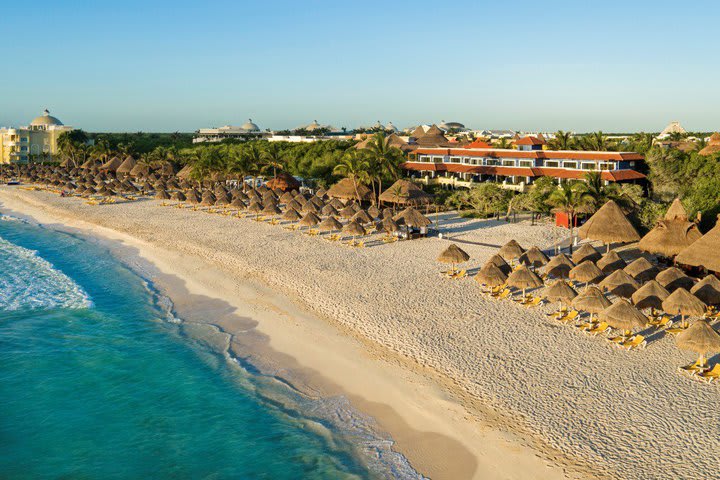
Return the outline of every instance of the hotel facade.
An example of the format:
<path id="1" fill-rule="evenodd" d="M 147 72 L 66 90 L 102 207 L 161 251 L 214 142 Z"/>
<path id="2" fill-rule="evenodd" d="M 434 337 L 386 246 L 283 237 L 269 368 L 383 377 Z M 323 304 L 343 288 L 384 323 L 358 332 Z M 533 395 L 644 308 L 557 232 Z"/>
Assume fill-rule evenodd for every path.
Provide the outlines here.
<path id="1" fill-rule="evenodd" d="M 516 142 L 516 149 L 503 149 L 493 148 L 484 142 L 476 141 L 466 146 L 450 147 L 422 147 L 414 150 L 408 154 L 408 161 L 401 166 L 409 176 L 425 184 L 468 188 L 477 183 L 489 181 L 498 182 L 505 188 L 523 192 L 535 179 L 545 176 L 555 179 L 559 183 L 569 180 L 582 180 L 588 172 L 598 172 L 606 183 L 613 182 L 643 182 L 646 177 L 637 170 L 644 162 L 644 158 L 641 154 L 630 152 L 558 151 L 543 149 L 544 142 L 534 137 L 525 137 Z"/>
<path id="2" fill-rule="evenodd" d="M 62 133 L 72 131 L 74 127 L 66 126 L 58 119 L 50 115 L 46 109 L 42 115 L 32 120 L 28 126 L 15 128 L 0 128 L 0 163 L 26 163 L 31 160 L 51 160 L 58 152 L 58 138 Z"/>

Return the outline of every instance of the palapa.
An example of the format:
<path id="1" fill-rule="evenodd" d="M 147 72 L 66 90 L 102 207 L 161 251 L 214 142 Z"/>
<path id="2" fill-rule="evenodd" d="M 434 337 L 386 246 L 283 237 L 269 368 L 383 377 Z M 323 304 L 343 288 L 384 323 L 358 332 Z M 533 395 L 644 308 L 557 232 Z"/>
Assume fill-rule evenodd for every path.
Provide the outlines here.
<path id="1" fill-rule="evenodd" d="M 322 215 L 330 216 L 334 216 L 338 215 L 338 211 L 330 204 L 326 204 L 321 210 Z"/>
<path id="2" fill-rule="evenodd" d="M 507 285 L 514 288 L 522 289 L 523 295 L 524 297 L 526 289 L 539 287 L 543 285 L 543 281 L 533 272 L 526 266 L 523 265 L 511 272 L 507 279 Z"/>
<path id="3" fill-rule="evenodd" d="M 391 203 L 399 205 L 411 205 L 415 206 L 427 204 L 433 202 L 433 195 L 423 191 L 421 187 L 406 179 L 399 179 L 392 186 L 380 194 L 379 199 L 382 202 Z"/>
<path id="4" fill-rule="evenodd" d="M 657 274 L 657 268 L 644 257 L 639 257 L 624 268 L 623 270 L 639 282 L 645 282 L 654 279 Z"/>
<path id="5" fill-rule="evenodd" d="M 595 283 L 601 279 L 604 275 L 602 271 L 590 260 L 585 260 L 585 261 L 575 266 L 569 273 L 569 278 L 582 283 Z"/>
<path id="6" fill-rule="evenodd" d="M 485 263 L 485 267 L 490 264 L 493 264 L 499 268 L 505 275 L 509 275 L 512 270 L 511 266 L 500 256 L 495 254 Z"/>
<path id="7" fill-rule="evenodd" d="M 590 286 L 572 300 L 572 304 L 576 309 L 588 312 L 592 315 L 599 313 L 612 304 L 596 286 Z"/>
<path id="8" fill-rule="evenodd" d="M 355 214 L 356 213 L 352 205 L 348 205 L 340 210 L 338 212 L 341 217 L 347 219 L 351 219 Z"/>
<path id="9" fill-rule="evenodd" d="M 600 288 L 621 297 L 630 298 L 632 295 L 640 286 L 638 282 L 623 270 L 617 270 L 608 276 L 599 283 Z"/>
<path id="10" fill-rule="evenodd" d="M 618 205 L 613 200 L 609 200 L 606 204 L 601 207 L 593 216 L 589 218 L 585 224 L 580 227 L 578 231 L 580 238 L 601 241 L 609 246 L 612 243 L 627 243 L 637 241 L 641 238 L 636 229 L 629 221 Z"/>
<path id="11" fill-rule="evenodd" d="M 120 165 L 116 168 L 116 173 L 123 174 L 127 175 L 131 173 L 132 169 L 136 166 L 137 162 L 132 156 L 128 155 Z"/>
<path id="12" fill-rule="evenodd" d="M 645 327 L 648 319 L 634 306 L 624 299 L 620 299 L 602 311 L 598 316 L 599 320 L 608 323 L 608 325 L 616 329 L 622 330 L 628 333 L 636 329 Z"/>
<path id="13" fill-rule="evenodd" d="M 712 229 L 691 245 L 680 252 L 675 259 L 677 263 L 692 266 L 703 267 L 708 270 L 714 272 L 720 272 L 720 248 L 717 247 L 720 245 L 720 221 L 718 221 L 713 229 Z"/>
<path id="14" fill-rule="evenodd" d="M 327 231 L 331 232 L 334 231 L 340 231 L 343 226 L 334 216 L 329 216 L 320 223 L 318 227 L 320 231 Z"/>
<path id="15" fill-rule="evenodd" d="M 410 228 L 421 228 L 426 227 L 432 223 L 429 219 L 412 207 L 408 207 L 401 212 L 393 217 L 393 220 L 399 224 L 397 225 L 403 225 Z"/>
<path id="16" fill-rule="evenodd" d="M 274 216 L 282 214 L 282 212 L 275 203 L 270 202 L 264 206 L 262 213 L 265 215 Z"/>
<path id="17" fill-rule="evenodd" d="M 115 172 L 117 169 L 123 162 L 120 158 L 117 157 L 113 157 L 100 167 L 100 170 L 110 171 L 111 172 Z"/>
<path id="18" fill-rule="evenodd" d="M 353 237 L 358 236 L 362 236 L 366 234 L 365 230 L 362 225 L 354 221 L 352 221 L 343 227 L 343 232 L 353 236 Z"/>
<path id="19" fill-rule="evenodd" d="M 524 264 L 530 267 L 537 268 L 547 264 L 549 261 L 548 257 L 535 245 L 521 255 L 519 259 L 520 263 Z"/>
<path id="20" fill-rule="evenodd" d="M 437 261 L 444 263 L 450 263 L 454 265 L 457 264 L 466 262 L 470 259 L 469 255 L 455 244 L 451 244 L 438 256 Z"/>
<path id="21" fill-rule="evenodd" d="M 683 288 L 689 290 L 694 286 L 694 282 L 692 278 L 688 277 L 684 272 L 676 267 L 669 267 L 658 274 L 655 278 L 661 285 L 671 292 L 679 288 Z"/>
<path id="22" fill-rule="evenodd" d="M 298 211 L 293 208 L 288 208 L 285 212 L 282 217 L 285 220 L 293 222 L 300 220 L 301 216 L 298 212 Z"/>
<path id="23" fill-rule="evenodd" d="M 545 288 L 543 295 L 548 301 L 555 302 L 562 302 L 569 303 L 578 295 L 576 291 L 562 279 L 558 279 L 550 286 Z"/>
<path id="24" fill-rule="evenodd" d="M 155 195 L 155 198 L 161 200 L 168 200 L 170 199 L 170 195 L 168 194 L 166 190 L 160 189 L 162 190 L 158 190 Z"/>
<path id="25" fill-rule="evenodd" d="M 626 262 L 621 258 L 615 250 L 611 250 L 596 262 L 597 267 L 605 274 L 609 274 L 616 270 L 621 269 L 627 266 Z"/>
<path id="26" fill-rule="evenodd" d="M 651 309 L 662 309 L 662 302 L 671 294 L 655 280 L 650 280 L 633 293 L 631 298 L 636 307 L 640 309 L 650 308 Z"/>
<path id="27" fill-rule="evenodd" d="M 344 178 L 328 189 L 326 193 L 328 197 L 339 199 L 345 199 L 370 200 L 372 197 L 372 193 L 368 188 L 357 181 L 353 182 L 353 180 L 349 178 Z"/>
<path id="28" fill-rule="evenodd" d="M 172 194 L 171 198 L 176 201 L 183 202 L 187 200 L 186 196 L 183 192 L 179 191 L 177 191 Z"/>
<path id="29" fill-rule="evenodd" d="M 299 189 L 301 185 L 299 181 L 294 177 L 285 172 L 279 172 L 274 178 L 270 179 L 267 183 L 268 188 L 275 190 L 275 189 L 279 190 L 283 192 L 287 192 L 292 190 Z"/>
<path id="30" fill-rule="evenodd" d="M 395 221 L 391 218 L 386 218 L 381 221 L 382 231 L 383 231 L 389 234 L 392 234 L 400 230 L 400 228 Z"/>
<path id="31" fill-rule="evenodd" d="M 302 226 L 311 227 L 316 225 L 320 223 L 321 219 L 313 212 L 309 212 L 300 220 L 299 225 Z"/>
<path id="32" fill-rule="evenodd" d="M 676 337 L 676 343 L 679 348 L 692 351 L 699 354 L 698 364 L 701 365 L 705 363 L 705 355 L 708 353 L 720 352 L 720 336 L 710 325 L 705 319 L 700 319 L 695 321 L 692 325 L 682 332 Z"/>
<path id="33" fill-rule="evenodd" d="M 686 316 L 694 316 L 699 317 L 703 315 L 706 309 L 706 305 L 699 299 L 683 288 L 679 288 L 673 292 L 663 301 L 662 306 L 663 310 L 668 313 L 674 315 L 681 315 L 681 319 L 684 324 Z"/>
<path id="34" fill-rule="evenodd" d="M 720 305 L 720 280 L 714 275 L 710 274 L 703 278 L 703 279 L 693 286 L 690 292 L 697 297 L 707 305 Z"/>
<path id="35" fill-rule="evenodd" d="M 585 243 L 573 252 L 572 257 L 573 262 L 578 265 L 585 261 L 589 260 L 593 262 L 597 261 L 601 259 L 601 254 L 589 243 Z"/>
<path id="36" fill-rule="evenodd" d="M 496 287 L 504 284 L 507 279 L 507 275 L 496 265 L 492 263 L 486 263 L 480 270 L 475 277 L 475 280 L 479 283 L 491 287 Z"/>
<path id="37" fill-rule="evenodd" d="M 363 210 L 361 210 L 356 213 L 351 218 L 352 221 L 355 221 L 363 225 L 367 224 L 372 223 L 372 218 Z"/>
<path id="38" fill-rule="evenodd" d="M 668 211 L 664 219 L 660 220 L 653 229 L 648 232 L 640 241 L 638 246 L 641 250 L 666 257 L 671 258 L 677 255 L 703 236 L 694 222 L 689 222 L 685 210 L 677 198 Z"/>
<path id="39" fill-rule="evenodd" d="M 575 265 L 569 257 L 565 253 L 561 253 L 549 259 L 551 260 L 543 267 L 546 274 L 553 277 L 566 278 L 568 277 L 571 270 Z"/>
<path id="40" fill-rule="evenodd" d="M 499 249 L 498 253 L 501 257 L 507 261 L 513 261 L 517 259 L 522 256 L 525 251 L 516 240 L 513 239 L 509 241 Z"/>

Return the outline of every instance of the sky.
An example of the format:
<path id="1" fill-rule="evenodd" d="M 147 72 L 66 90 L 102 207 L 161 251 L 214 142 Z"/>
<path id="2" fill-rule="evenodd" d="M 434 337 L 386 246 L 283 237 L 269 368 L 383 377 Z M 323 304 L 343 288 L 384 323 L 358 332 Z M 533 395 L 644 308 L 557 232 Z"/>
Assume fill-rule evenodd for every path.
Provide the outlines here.
<path id="1" fill-rule="evenodd" d="M 47 108 L 66 124 L 89 131 L 193 131 L 199 128 L 243 124 L 249 117 L 263 129 L 295 128 L 317 119 L 320 123 L 349 128 L 392 121 L 398 127 L 452 120 L 477 129 L 509 129 L 527 131 L 660 131 L 669 121 L 679 120 L 687 130 L 720 131 L 720 101 L 716 85 L 720 76 L 719 45 L 720 1 L 524 1 L 317 1 L 116 1 L 34 0 L 30 2 L 1 2 L 0 27 L 3 67 L 0 71 L 0 126 L 24 125 Z"/>

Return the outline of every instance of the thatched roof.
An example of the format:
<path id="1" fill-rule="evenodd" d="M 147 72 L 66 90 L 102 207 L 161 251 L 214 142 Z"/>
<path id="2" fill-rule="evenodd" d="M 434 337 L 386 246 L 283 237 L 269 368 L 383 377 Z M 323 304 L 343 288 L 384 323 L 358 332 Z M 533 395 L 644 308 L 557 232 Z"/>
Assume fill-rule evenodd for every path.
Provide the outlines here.
<path id="1" fill-rule="evenodd" d="M 309 212 L 300 220 L 299 225 L 304 226 L 309 226 L 307 227 L 318 225 L 321 221 L 321 220 L 316 214 L 312 212 Z"/>
<path id="2" fill-rule="evenodd" d="M 423 191 L 421 187 L 410 181 L 405 179 L 399 179 L 392 186 L 387 189 L 380 195 L 379 200 L 382 202 L 392 203 L 400 205 L 424 205 L 432 202 L 434 197 L 430 194 Z"/>
<path id="3" fill-rule="evenodd" d="M 120 158 L 116 157 L 113 157 L 100 167 L 100 170 L 105 170 L 115 172 L 117 169 L 123 162 Z"/>
<path id="4" fill-rule="evenodd" d="M 601 207 L 586 223 L 579 228 L 579 234 L 580 238 L 602 241 L 607 244 L 614 243 L 627 243 L 637 241 L 641 238 L 637 231 L 627 218 L 618 205 L 614 201 L 610 200 Z"/>
<path id="5" fill-rule="evenodd" d="M 491 264 L 493 264 L 499 268 L 504 274 L 508 275 L 512 270 L 510 266 L 503 258 L 496 254 L 495 254 L 486 262 L 484 266 Z"/>
<path id="6" fill-rule="evenodd" d="M 479 283 L 492 287 L 496 287 L 505 283 L 507 276 L 498 266 L 492 263 L 486 263 L 480 270 L 474 279 Z"/>
<path id="7" fill-rule="evenodd" d="M 167 200 L 170 199 L 170 195 L 167 192 L 167 191 L 161 189 L 156 192 L 155 197 L 157 199 L 163 200 Z"/>
<path id="8" fill-rule="evenodd" d="M 389 218 L 384 218 L 381 222 L 382 231 L 391 234 L 400 230 L 399 226 L 392 218 L 388 217 Z"/>
<path id="9" fill-rule="evenodd" d="M 285 212 L 282 217 L 284 220 L 293 221 L 293 222 L 298 220 L 302 217 L 301 216 L 296 209 L 292 208 L 288 208 Z"/>
<path id="10" fill-rule="evenodd" d="M 507 279 L 507 285 L 513 287 L 521 289 L 534 288 L 542 286 L 544 282 L 539 277 L 526 266 L 523 265 L 511 272 Z"/>
<path id="11" fill-rule="evenodd" d="M 367 224 L 372 223 L 372 219 L 364 210 L 360 210 L 351 217 L 351 221 L 355 221 L 363 225 Z"/>
<path id="12" fill-rule="evenodd" d="M 624 299 L 619 300 L 599 313 L 599 320 L 607 322 L 611 327 L 622 330 L 631 331 L 635 329 L 646 327 L 647 319 L 637 308 Z"/>
<path id="13" fill-rule="evenodd" d="M 549 259 L 551 260 L 544 267 L 545 274 L 555 277 L 561 277 L 565 278 L 568 277 L 570 271 L 575 265 L 569 257 L 565 253 L 561 253 Z"/>
<path id="14" fill-rule="evenodd" d="M 672 293 L 662 302 L 662 307 L 665 312 L 672 314 L 678 314 L 690 316 L 702 316 L 706 309 L 706 305 L 699 299 L 683 288 L 679 288 Z"/>
<path id="15" fill-rule="evenodd" d="M 596 262 L 597 267 L 604 273 L 607 274 L 611 273 L 616 270 L 626 268 L 626 262 L 619 256 L 615 250 L 611 250 L 602 257 L 601 259 Z"/>
<path id="16" fill-rule="evenodd" d="M 572 257 L 573 262 L 577 265 L 583 262 L 588 260 L 593 262 L 597 261 L 601 258 L 601 254 L 589 243 L 583 244 L 573 252 Z"/>
<path id="17" fill-rule="evenodd" d="M 569 275 L 570 278 L 579 282 L 586 283 L 595 283 L 601 279 L 604 275 L 602 271 L 590 260 L 586 260 L 570 270 Z"/>
<path id="18" fill-rule="evenodd" d="M 340 231 L 343 226 L 336 218 L 332 216 L 328 216 L 319 224 L 318 228 L 322 231 Z"/>
<path id="19" fill-rule="evenodd" d="M 523 248 L 516 240 L 513 239 L 509 241 L 499 249 L 498 254 L 503 258 L 508 261 L 512 261 L 522 256 L 525 251 Z"/>
<path id="20" fill-rule="evenodd" d="M 405 225 L 409 227 L 416 228 L 426 227 L 432 223 L 430 220 L 412 207 L 408 207 L 401 212 L 393 217 L 393 220 L 399 224 L 397 225 Z"/>
<path id="21" fill-rule="evenodd" d="M 267 187 L 274 190 L 281 190 L 282 192 L 286 192 L 294 190 L 299 189 L 301 185 L 299 181 L 292 176 L 285 172 L 279 172 L 275 177 L 267 181 Z"/>
<path id="22" fill-rule="evenodd" d="M 176 175 L 177 177 L 181 179 L 185 179 L 189 178 L 194 170 L 194 168 L 192 165 L 188 164 L 183 167 Z"/>
<path id="23" fill-rule="evenodd" d="M 463 263 L 469 260 L 470 256 L 463 250 L 459 248 L 456 244 L 451 244 L 438 256 L 437 261 L 445 263 L 450 263 L 454 264 Z"/>
<path id="24" fill-rule="evenodd" d="M 612 304 L 597 287 L 590 286 L 573 299 L 572 304 L 576 309 L 586 311 L 590 313 L 599 313 Z"/>
<path id="25" fill-rule="evenodd" d="M 661 285 L 671 292 L 678 288 L 683 288 L 690 290 L 694 285 L 694 281 L 681 270 L 676 267 L 669 267 L 658 274 L 655 278 Z"/>
<path id="26" fill-rule="evenodd" d="M 625 298 L 630 298 L 635 291 L 640 287 L 640 284 L 632 277 L 623 270 L 617 270 L 600 282 L 599 287 L 604 290 Z"/>
<path id="27" fill-rule="evenodd" d="M 558 280 L 544 290 L 543 296 L 550 301 L 570 301 L 578 295 L 574 289 L 563 280 Z"/>
<path id="28" fill-rule="evenodd" d="M 130 173 L 137 163 L 135 159 L 132 156 L 128 155 L 122 163 L 116 168 L 116 173 L 126 174 L 130 174 Z"/>
<path id="29" fill-rule="evenodd" d="M 638 247 L 644 251 L 670 258 L 674 257 L 703 236 L 694 222 L 690 222 L 681 216 L 670 219 L 664 219 L 659 221 L 654 228 L 647 233 L 639 242 Z M 680 212 L 675 211 L 671 215 L 684 215 L 684 211 Z"/>
<path id="30" fill-rule="evenodd" d="M 371 191 L 361 183 L 357 182 L 357 190 L 354 182 L 349 178 L 344 178 L 335 184 L 327 190 L 326 195 L 332 198 L 345 199 L 370 200 L 372 196 Z"/>
<path id="31" fill-rule="evenodd" d="M 350 235 L 357 236 L 362 236 L 366 234 L 366 232 L 362 225 L 354 221 L 351 221 L 344 227 L 342 231 Z"/>
<path id="32" fill-rule="evenodd" d="M 682 332 L 676 337 L 676 343 L 679 348 L 692 351 L 703 355 L 709 352 L 720 352 L 720 336 L 710 325 L 705 319 L 695 320 L 692 325 Z"/>
<path id="33" fill-rule="evenodd" d="M 639 257 L 624 268 L 623 270 L 639 282 L 644 282 L 655 278 L 657 271 L 656 267 L 648 260 L 644 257 Z"/>
<path id="34" fill-rule="evenodd" d="M 708 305 L 716 305 L 720 304 L 720 281 L 716 276 L 711 274 L 703 278 L 703 279 L 693 286 L 690 292 Z"/>
<path id="35" fill-rule="evenodd" d="M 631 298 L 636 307 L 640 309 L 649 308 L 662 309 L 662 302 L 671 294 L 655 280 L 651 280 L 643 285 L 633 293 Z"/>
<path id="36" fill-rule="evenodd" d="M 698 152 L 700 156 L 701 155 L 706 156 L 715 154 L 720 152 L 720 136 L 717 132 L 712 134 L 708 143 L 705 147 Z"/>
<path id="37" fill-rule="evenodd" d="M 670 220 L 668 221 L 677 220 L 687 221 L 688 217 L 687 212 L 679 198 L 676 198 L 671 205 L 664 216 L 664 220 Z"/>
<path id="38" fill-rule="evenodd" d="M 520 256 L 519 261 L 524 264 L 533 267 L 540 267 L 547 264 L 549 261 L 548 257 L 535 245 L 528 250 Z"/>
<path id="39" fill-rule="evenodd" d="M 415 142 L 418 146 L 427 147 L 433 147 L 448 146 L 449 142 L 440 129 L 436 125 L 432 125 L 429 129 L 422 134 L 417 137 Z"/>
<path id="40" fill-rule="evenodd" d="M 714 228 L 692 244 L 680 252 L 675 258 L 676 262 L 686 265 L 703 267 L 710 271 L 716 272 L 720 272 L 720 248 L 717 247 L 720 245 L 720 220 Z"/>

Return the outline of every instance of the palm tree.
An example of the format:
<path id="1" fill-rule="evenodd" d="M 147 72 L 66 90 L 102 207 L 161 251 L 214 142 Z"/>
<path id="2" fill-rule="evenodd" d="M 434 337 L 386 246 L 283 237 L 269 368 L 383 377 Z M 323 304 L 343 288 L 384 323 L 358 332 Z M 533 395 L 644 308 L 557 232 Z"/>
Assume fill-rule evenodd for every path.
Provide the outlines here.
<path id="1" fill-rule="evenodd" d="M 552 149 L 557 150 L 571 150 L 573 147 L 574 141 L 571 133 L 559 130 L 554 134 L 554 138 L 549 142 Z"/>
<path id="2" fill-rule="evenodd" d="M 574 237 L 575 218 L 577 213 L 585 213 L 591 210 L 593 202 L 592 196 L 588 194 L 583 184 L 572 184 L 565 182 L 557 189 L 552 192 L 546 201 L 548 205 L 554 207 L 554 211 L 565 213 L 568 217 L 570 229 L 570 251 L 572 254 L 572 244 Z"/>
<path id="3" fill-rule="evenodd" d="M 372 182 L 374 194 L 373 195 L 379 204 L 379 196 L 382 189 L 382 176 L 384 175 L 396 181 L 398 177 L 399 164 L 403 162 L 404 156 L 400 149 L 391 145 L 390 140 L 383 132 L 378 132 L 373 137 L 366 147 L 366 154 L 371 166 L 373 180 Z M 378 187 L 377 192 L 375 192 L 375 181 L 377 181 Z"/>
<path id="4" fill-rule="evenodd" d="M 356 195 L 357 200 L 361 202 L 361 197 L 358 190 L 358 184 L 367 182 L 369 178 L 370 163 L 365 159 L 364 153 L 356 149 L 350 149 L 343 157 L 340 163 L 333 168 L 333 173 L 351 179 Z"/>
<path id="5" fill-rule="evenodd" d="M 600 151 L 608 151 L 613 147 L 613 143 L 604 135 L 602 131 L 598 131 L 590 134 L 583 139 L 583 146 L 585 150 Z"/>
<path id="6" fill-rule="evenodd" d="M 273 173 L 273 177 L 277 177 L 277 170 L 281 171 L 285 170 L 287 161 L 284 152 L 277 143 L 269 142 L 261 153 L 263 164 L 262 171 L 266 171 L 272 169 Z"/>
<path id="7" fill-rule="evenodd" d="M 496 144 L 498 148 L 502 149 L 506 149 L 510 148 L 510 144 L 509 140 L 505 137 L 503 137 Z"/>
<path id="8" fill-rule="evenodd" d="M 255 168 L 250 162 L 250 156 L 245 153 L 244 149 L 233 149 L 226 158 L 225 171 L 228 175 L 236 176 L 241 180 L 243 193 L 246 191 L 245 177 L 249 176 L 255 172 Z"/>

